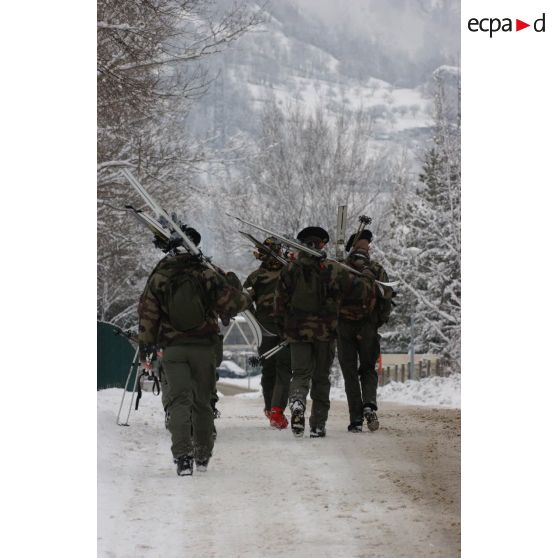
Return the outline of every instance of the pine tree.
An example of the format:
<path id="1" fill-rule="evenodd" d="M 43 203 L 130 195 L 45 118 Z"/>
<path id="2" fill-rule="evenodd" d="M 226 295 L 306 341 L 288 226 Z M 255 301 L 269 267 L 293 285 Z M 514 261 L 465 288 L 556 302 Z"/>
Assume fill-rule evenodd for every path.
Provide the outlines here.
<path id="1" fill-rule="evenodd" d="M 400 282 L 398 305 L 394 311 L 388 340 L 396 349 L 406 351 L 410 341 L 409 320 L 414 315 L 415 327 L 415 349 L 419 352 L 434 352 L 450 358 L 459 368 L 460 348 L 460 301 L 461 297 L 460 262 L 460 117 L 451 112 L 451 104 L 447 103 L 443 82 L 435 76 L 434 119 L 434 131 L 431 146 L 426 153 L 416 189 L 410 191 L 402 184 L 395 198 L 387 256 L 388 268 Z"/>

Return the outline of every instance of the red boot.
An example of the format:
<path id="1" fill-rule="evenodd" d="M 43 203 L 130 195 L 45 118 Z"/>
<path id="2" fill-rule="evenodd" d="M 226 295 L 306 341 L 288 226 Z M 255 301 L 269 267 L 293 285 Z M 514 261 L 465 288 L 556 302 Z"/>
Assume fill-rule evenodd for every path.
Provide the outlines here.
<path id="1" fill-rule="evenodd" d="M 271 409 L 270 422 L 270 426 L 277 429 L 284 429 L 288 427 L 288 420 L 283 413 L 284 409 L 280 407 L 274 407 Z"/>

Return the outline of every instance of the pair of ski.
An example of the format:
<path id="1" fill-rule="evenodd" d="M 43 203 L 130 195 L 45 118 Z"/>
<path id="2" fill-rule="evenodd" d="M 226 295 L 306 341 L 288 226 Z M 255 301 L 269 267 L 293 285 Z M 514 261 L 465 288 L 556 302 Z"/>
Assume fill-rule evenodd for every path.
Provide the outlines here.
<path id="1" fill-rule="evenodd" d="M 242 223 L 253 227 L 272 236 L 291 247 L 311 255 L 323 261 L 332 262 L 352 273 L 359 276 L 364 276 L 361 272 L 348 265 L 343 262 L 328 258 L 325 252 L 313 249 L 303 244 L 255 224 L 228 213 L 225 214 L 236 219 Z M 286 265 L 287 261 L 282 258 L 277 257 L 274 253 L 249 234 L 239 231 L 244 236 L 253 242 L 259 248 L 265 248 L 265 251 Z M 363 216 L 359 219 L 361 224 L 355 236 L 354 245 L 364 230 L 364 226 L 370 222 L 370 218 Z M 382 282 L 374 279 L 382 295 L 384 295 L 384 287 L 395 287 L 398 282 Z"/>
<path id="2" fill-rule="evenodd" d="M 175 215 L 169 215 L 152 197 L 128 169 L 124 168 L 119 171 L 138 193 L 155 214 L 156 218 L 131 206 L 126 206 L 127 210 L 140 222 L 148 228 L 159 242 L 159 246 L 165 246 L 164 252 L 179 253 L 182 249 L 198 258 L 200 262 L 217 273 L 221 273 L 183 231 Z M 260 325 L 253 314 L 248 309 L 240 313 L 246 320 L 258 346 L 261 345 L 263 336 L 275 336 Z"/>
<path id="3" fill-rule="evenodd" d="M 165 210 L 160 207 L 128 169 L 123 167 L 121 173 L 137 192 L 156 215 L 156 219 L 147 214 L 130 206 L 126 206 L 130 213 L 153 233 L 161 246 L 167 247 L 169 252 L 176 252 L 182 247 L 189 253 L 195 256 L 205 265 L 214 271 L 219 272 L 211 262 L 181 229 L 180 224 L 174 215 L 170 216 Z M 227 213 L 227 215 L 276 238 L 288 246 L 311 255 L 323 261 L 331 261 L 342 267 L 351 273 L 362 276 L 361 272 L 342 262 L 328 259 L 325 252 L 313 249 L 303 244 L 255 224 Z M 259 347 L 262 341 L 262 335 L 274 335 L 262 327 L 250 311 L 246 310 L 240 314 L 246 319 Z M 288 261 L 248 233 L 241 231 L 238 232 L 254 244 L 258 249 L 271 256 L 283 265 L 287 265 Z M 271 356 L 283 348 L 287 343 L 281 343 L 259 357 L 260 361 Z M 338 214 L 338 234 L 337 247 L 339 252 L 339 244 L 343 242 L 345 226 L 340 227 Z M 384 293 L 383 287 L 394 287 L 397 282 L 381 282 L 376 280 L 380 293 Z M 355 238 L 358 239 L 365 225 L 371 221 L 363 216 L 360 220 L 360 225 Z M 344 210 L 342 223 L 346 223 L 346 206 L 341 206 Z M 173 235 L 178 237 L 179 243 L 173 242 Z"/>

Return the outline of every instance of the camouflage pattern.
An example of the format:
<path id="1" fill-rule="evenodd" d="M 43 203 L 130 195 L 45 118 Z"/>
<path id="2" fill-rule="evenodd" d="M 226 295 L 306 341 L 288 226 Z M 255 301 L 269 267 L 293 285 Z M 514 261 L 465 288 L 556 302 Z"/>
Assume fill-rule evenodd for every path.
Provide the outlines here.
<path id="1" fill-rule="evenodd" d="M 376 300 L 375 306 L 372 313 L 372 318 L 377 328 L 388 322 L 392 307 L 391 299 L 392 301 L 393 289 L 390 287 L 383 287 L 384 292 L 383 296 L 381 293 L 377 286 L 375 294 Z M 371 271 L 374 278 L 375 279 L 382 282 L 389 282 L 389 278 L 384 268 L 378 263 L 371 260 L 366 267 Z"/>
<path id="2" fill-rule="evenodd" d="M 278 280 L 275 298 L 275 313 L 276 319 L 286 339 L 290 342 L 307 341 L 329 341 L 335 337 L 339 310 L 343 295 L 348 292 L 352 284 L 351 274 L 333 261 L 321 262 L 311 256 L 301 252 L 296 261 L 290 263 L 282 269 Z M 291 301 L 299 275 L 311 269 L 320 274 L 321 306 L 318 312 L 314 313 L 304 312 L 292 307 Z"/>
<path id="3" fill-rule="evenodd" d="M 377 393 L 378 377 L 375 365 L 380 353 L 378 329 L 388 319 L 391 306 L 391 289 L 384 287 L 384 297 L 380 292 L 378 286 L 374 284 L 374 280 L 389 281 L 387 274 L 381 265 L 369 259 L 368 250 L 361 248 L 353 250 L 360 256 L 359 261 L 350 255 L 345 262 L 361 271 L 366 277 L 357 277 L 353 283 L 357 286 L 342 299 L 338 329 L 338 356 L 344 380 L 351 423 L 363 423 L 363 407 L 370 406 L 373 410 L 377 410 Z M 388 309 L 386 317 L 386 305 Z"/>
<path id="4" fill-rule="evenodd" d="M 309 423 L 311 428 L 325 428 L 330 405 L 329 397 L 330 387 L 329 375 L 334 356 L 336 331 L 341 300 L 351 287 L 352 280 L 347 271 L 334 262 L 321 262 L 315 258 L 300 252 L 297 261 L 288 264 L 282 271 L 279 278 L 275 299 L 275 314 L 286 338 L 290 343 L 293 374 L 290 386 L 289 397 L 291 405 L 298 400 L 305 406 L 309 390 L 313 402 Z M 311 288 L 307 299 L 318 302 L 317 311 L 302 311 L 298 281 L 304 281 L 305 289 Z M 292 303 L 298 298 L 299 309 Z M 310 302 L 308 309 L 313 306 L 315 302 Z"/>
<path id="5" fill-rule="evenodd" d="M 172 439 L 172 453 L 175 458 L 189 454 L 203 461 L 211 456 L 213 445 L 214 417 L 211 402 L 216 397 L 216 365 L 222 358 L 222 340 L 219 335 L 218 315 L 232 316 L 250 306 L 251 298 L 240 290 L 240 282 L 234 274 L 224 274 L 221 270 L 215 271 L 203 265 L 195 258 L 187 254 L 168 256 L 161 260 L 149 277 L 139 304 L 139 330 L 140 358 L 144 361 L 146 353 L 155 349 L 163 349 L 162 370 L 163 405 L 166 411 L 166 424 Z M 175 330 L 170 323 L 165 305 L 166 289 L 170 278 L 181 273 L 193 274 L 203 291 L 200 295 L 206 312 L 205 321 L 198 328 L 185 332 Z"/>
<path id="6" fill-rule="evenodd" d="M 339 314 L 339 319 L 350 320 L 361 320 L 371 316 L 374 310 L 376 303 L 376 288 L 374 282 L 374 278 L 371 273 L 366 270 L 361 270 L 366 274 L 363 276 L 355 276 L 353 279 L 352 288 L 342 298 Z M 346 263 L 350 265 L 352 263 L 347 258 Z"/>
<path id="7" fill-rule="evenodd" d="M 213 344 L 219 331 L 218 314 L 232 316 L 250 306 L 251 300 L 249 296 L 230 284 L 232 279 L 210 269 L 188 254 L 182 254 L 175 256 L 168 256 L 162 259 L 149 277 L 138 306 L 139 322 L 138 336 L 142 361 L 147 350 L 151 347 L 164 348 L 175 345 L 197 343 Z M 204 299 L 207 304 L 207 313 L 205 322 L 198 328 L 185 332 L 175 330 L 170 323 L 164 304 L 166 286 L 170 277 L 176 273 L 189 273 L 195 275 L 203 289 Z"/>
<path id="8" fill-rule="evenodd" d="M 379 327 L 388 321 L 391 310 L 391 301 L 393 290 L 389 287 L 383 287 L 384 295 L 373 281 L 389 282 L 389 278 L 383 267 L 377 262 L 370 260 L 367 249 L 353 249 L 352 255 L 356 253 L 360 256 L 360 261 L 350 256 L 345 260 L 346 264 L 351 266 L 363 273 L 366 277 L 354 276 L 352 289 L 343 298 L 340 310 L 339 317 L 346 320 L 361 320 L 366 318 L 370 319 L 375 326 Z"/>
<path id="9" fill-rule="evenodd" d="M 273 333 L 280 333 L 274 315 L 274 300 L 276 287 L 280 272 L 283 266 L 278 262 L 267 257 L 258 269 L 251 273 L 244 283 L 244 288 L 254 288 L 254 301 L 256 305 L 255 315 L 259 322 L 268 330 Z M 289 388 L 292 372 L 291 367 L 290 348 L 287 347 L 263 362 L 261 383 L 264 400 L 265 409 L 270 411 L 272 407 L 279 407 L 283 409 L 287 406 Z M 264 337 L 262 343 L 258 349 L 260 355 L 276 346 L 280 341 L 280 337 Z"/>
<path id="10" fill-rule="evenodd" d="M 274 301 L 276 286 L 282 267 L 281 263 L 265 260 L 260 267 L 250 274 L 243 285 L 245 289 L 250 288 L 254 289 L 255 316 L 258 321 L 267 329 L 273 333 L 278 333 L 278 331 L 274 316 Z"/>
<path id="11" fill-rule="evenodd" d="M 329 394 L 330 390 L 330 384 L 329 375 L 335 352 L 335 340 L 327 341 L 301 342 L 294 342 L 290 344 L 293 370 L 293 377 L 291 381 L 289 396 L 291 404 L 297 400 L 302 402 L 305 408 L 309 390 L 312 401 L 312 407 L 309 422 L 310 428 L 325 428 L 330 406 Z"/>

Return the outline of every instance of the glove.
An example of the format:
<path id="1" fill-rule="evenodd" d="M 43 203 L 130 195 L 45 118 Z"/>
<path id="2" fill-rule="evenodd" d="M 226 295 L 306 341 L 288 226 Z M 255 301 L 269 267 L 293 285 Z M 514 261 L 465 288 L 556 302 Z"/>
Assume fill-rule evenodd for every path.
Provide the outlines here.
<path id="1" fill-rule="evenodd" d="M 239 279 L 237 275 L 234 273 L 229 271 L 225 274 L 225 278 L 228 284 L 238 290 L 241 291 L 243 290 L 242 284 Z"/>

